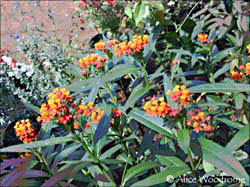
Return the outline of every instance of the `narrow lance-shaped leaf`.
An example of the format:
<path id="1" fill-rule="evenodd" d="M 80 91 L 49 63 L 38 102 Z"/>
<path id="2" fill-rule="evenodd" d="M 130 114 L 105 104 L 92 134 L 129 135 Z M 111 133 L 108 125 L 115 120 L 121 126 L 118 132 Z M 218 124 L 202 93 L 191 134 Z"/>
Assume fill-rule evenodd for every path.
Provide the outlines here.
<path id="1" fill-rule="evenodd" d="M 146 87 L 142 87 L 144 88 L 141 88 L 134 90 L 133 91 L 130 95 L 127 101 L 126 102 L 125 107 L 124 105 L 124 110 L 126 110 L 130 107 L 134 107 L 133 106 L 140 97 L 141 97 L 149 91 L 150 90 Z"/>
<path id="2" fill-rule="evenodd" d="M 148 186 L 152 186 L 157 184 L 166 183 L 168 178 L 171 177 L 171 179 L 173 179 L 183 174 L 187 173 L 190 169 L 185 167 L 184 168 L 180 167 L 172 167 L 174 168 L 169 168 L 162 171 L 154 175 L 148 177 L 144 179 L 133 184 L 132 186 L 136 187 L 139 186 L 144 186 L 144 187 Z"/>
<path id="3" fill-rule="evenodd" d="M 56 164 L 60 161 L 65 159 L 72 153 L 78 149 L 81 145 L 81 144 L 72 145 L 72 143 L 68 148 L 63 150 L 63 151 L 56 155 L 54 162 L 54 164 Z"/>
<path id="4" fill-rule="evenodd" d="M 162 119 L 154 117 L 150 117 L 145 115 L 145 112 L 141 111 L 137 109 L 133 109 L 128 115 L 132 118 L 146 126 L 151 129 L 157 132 L 167 136 L 170 137 L 174 137 L 174 136 L 171 131 L 167 127 L 163 127 L 164 124 Z"/>
<path id="5" fill-rule="evenodd" d="M 107 134 L 110 124 L 110 118 L 106 113 L 101 119 L 98 125 L 94 135 L 94 143 L 95 145 L 98 141 L 99 140 Z"/>
<path id="6" fill-rule="evenodd" d="M 90 93 L 89 94 L 87 101 L 90 102 L 94 102 L 97 95 L 100 87 L 101 85 L 102 77 L 99 76 L 96 81 L 94 81 L 92 86 L 93 86 Z"/>
<path id="7" fill-rule="evenodd" d="M 204 138 L 200 138 L 199 140 L 202 150 L 203 159 L 212 164 L 217 168 L 221 170 L 231 176 L 237 178 L 245 179 L 245 183 L 248 184 L 249 182 L 249 176 L 240 163 L 232 154 L 228 149 L 223 147 L 212 141 Z"/>
<path id="8" fill-rule="evenodd" d="M 60 137 L 52 138 L 44 140 L 32 142 L 28 144 L 22 144 L 11 146 L 4 148 L 0 149 L 0 152 L 29 152 L 31 151 L 27 149 L 42 147 L 44 147 L 59 144 L 65 143 L 73 140 L 72 139 L 72 138 L 68 136 L 64 137 Z"/>
<path id="9" fill-rule="evenodd" d="M 177 133 L 177 140 L 180 146 L 185 153 L 189 152 L 188 151 L 188 150 L 190 143 L 190 139 L 189 130 L 187 129 L 180 129 L 182 130 L 178 130 Z"/>
<path id="10" fill-rule="evenodd" d="M 102 85 L 107 82 L 110 81 L 114 80 L 123 76 L 130 73 L 134 73 L 138 71 L 139 70 L 132 65 L 122 64 L 120 64 L 118 65 L 113 68 L 107 73 L 103 76 L 102 83 Z"/>
<path id="11" fill-rule="evenodd" d="M 200 93 L 204 92 L 209 93 L 215 93 L 220 92 L 218 93 L 233 92 L 250 92 L 250 85 L 248 84 L 230 83 L 216 83 L 212 84 L 203 84 L 189 88 L 189 91 L 192 93 Z"/>
<path id="12" fill-rule="evenodd" d="M 240 147 L 246 142 L 249 140 L 250 125 L 246 125 L 238 131 L 226 146 L 226 148 L 230 151 L 234 151 L 238 149 Z"/>
<path id="13" fill-rule="evenodd" d="M 227 125 L 237 129 L 241 129 L 243 126 L 243 125 L 237 122 L 229 120 L 230 119 L 224 118 L 215 117 L 214 119 L 215 121 L 219 121 Z"/>
<path id="14" fill-rule="evenodd" d="M 169 166 L 174 165 L 172 166 L 179 167 L 185 167 L 189 168 L 189 167 L 185 162 L 181 160 L 177 157 L 173 156 L 166 156 L 160 155 L 156 155 L 156 157 L 160 162 L 162 165 Z"/>
<path id="15" fill-rule="evenodd" d="M 127 170 L 123 183 L 123 184 L 127 184 L 125 183 L 132 178 L 137 176 L 148 170 L 153 168 L 161 166 L 159 164 L 159 163 L 151 161 L 146 162 L 140 163 L 134 166 Z"/>

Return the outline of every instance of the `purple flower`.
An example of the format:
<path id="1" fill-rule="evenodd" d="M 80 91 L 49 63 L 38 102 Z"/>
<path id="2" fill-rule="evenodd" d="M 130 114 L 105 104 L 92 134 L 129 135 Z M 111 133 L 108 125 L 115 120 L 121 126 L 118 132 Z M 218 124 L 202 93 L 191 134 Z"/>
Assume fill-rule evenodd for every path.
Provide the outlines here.
<path id="1" fill-rule="evenodd" d="M 15 39 L 19 39 L 20 37 L 20 35 L 16 33 L 14 36 Z"/>
<path id="2" fill-rule="evenodd" d="M 13 35 L 12 34 L 8 34 L 7 37 L 7 39 L 9 39 L 13 38 Z"/>

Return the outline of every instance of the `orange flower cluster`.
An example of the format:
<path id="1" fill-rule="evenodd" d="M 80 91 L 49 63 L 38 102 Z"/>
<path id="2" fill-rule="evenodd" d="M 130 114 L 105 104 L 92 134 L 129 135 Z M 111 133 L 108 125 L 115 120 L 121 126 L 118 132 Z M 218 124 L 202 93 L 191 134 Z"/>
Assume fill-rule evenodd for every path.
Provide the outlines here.
<path id="1" fill-rule="evenodd" d="M 26 154 L 21 154 L 19 157 L 19 158 L 24 159 L 31 158 L 31 154 L 29 153 L 24 153 Z"/>
<path id="2" fill-rule="evenodd" d="M 147 101 L 144 106 L 144 109 L 147 115 L 149 116 L 164 117 L 168 116 L 173 117 L 177 116 L 180 111 L 180 110 L 177 109 L 177 110 L 171 108 L 169 104 L 165 102 L 165 98 L 163 97 L 159 98 L 159 101 L 155 96 L 153 97 L 152 97 L 151 101 Z"/>
<path id="3" fill-rule="evenodd" d="M 117 56 L 119 57 L 126 54 L 129 55 L 135 54 L 136 53 L 140 53 L 144 48 L 144 47 L 148 45 L 148 35 L 142 35 L 144 36 L 138 35 L 134 35 L 133 38 L 133 40 L 128 42 L 129 43 L 123 42 L 122 42 L 118 44 L 114 44 L 114 50 Z"/>
<path id="4" fill-rule="evenodd" d="M 80 65 L 80 68 L 88 68 L 93 65 L 97 68 L 101 68 L 103 67 L 105 62 L 106 62 L 106 58 L 99 57 L 97 54 L 91 54 L 87 56 L 84 56 L 86 57 L 80 59 L 79 61 Z"/>
<path id="5" fill-rule="evenodd" d="M 79 106 L 76 112 L 80 115 L 84 117 L 90 117 L 93 123 L 98 123 L 102 117 L 104 113 L 105 112 L 101 110 L 94 107 L 94 103 L 92 102 L 90 102 L 86 105 L 82 105 L 84 104 L 79 105 Z M 87 127 L 85 128 L 88 128 L 89 124 L 85 126 Z"/>
<path id="6" fill-rule="evenodd" d="M 96 50 L 100 50 L 106 52 L 106 47 L 104 42 L 102 41 L 95 43 L 94 47 Z"/>
<path id="7" fill-rule="evenodd" d="M 114 47 L 114 50 L 117 56 L 119 57 L 126 54 L 129 55 L 137 53 L 140 53 L 147 44 L 148 46 L 148 40 L 149 36 L 147 35 L 142 35 L 144 36 L 138 35 L 134 35 L 132 40 L 128 42 L 115 43 L 117 42 L 114 40 L 108 41 L 107 43 L 109 47 Z M 106 51 L 106 47 L 104 42 L 99 42 L 95 44 L 95 49 L 98 50 L 103 50 L 105 53 Z"/>
<path id="8" fill-rule="evenodd" d="M 208 41 L 208 35 L 203 33 L 202 34 L 198 34 L 198 36 L 197 41 L 200 42 L 204 43 Z"/>
<path id="9" fill-rule="evenodd" d="M 209 123 L 210 120 L 211 122 L 211 116 L 207 116 L 206 118 L 204 112 L 201 112 L 200 109 L 196 108 L 198 109 L 193 110 L 189 112 L 188 111 L 189 121 L 187 122 L 187 126 L 189 127 L 193 127 L 194 131 L 198 133 L 198 132 L 203 131 L 207 133 L 209 133 L 213 131 L 214 129 Z"/>
<path id="10" fill-rule="evenodd" d="M 114 119 L 114 122 L 110 122 L 110 127 L 116 126 L 115 125 L 115 119 L 119 119 L 122 115 L 123 114 L 121 110 L 115 109 L 113 110 L 112 111 L 112 119 Z"/>
<path id="11" fill-rule="evenodd" d="M 198 36 L 197 41 L 202 43 L 206 43 L 203 45 L 208 46 L 208 44 L 211 44 L 215 41 L 212 39 L 208 40 L 208 35 L 204 33 L 200 34 L 198 34 Z"/>
<path id="12" fill-rule="evenodd" d="M 245 71 L 243 72 L 247 75 L 245 76 L 250 76 L 250 62 L 248 62 L 245 66 L 243 65 L 240 66 L 240 70 Z"/>
<path id="13" fill-rule="evenodd" d="M 238 80 L 242 79 L 243 75 L 243 73 L 241 72 L 237 72 L 233 70 L 232 72 L 231 70 L 231 73 L 232 79 L 237 80 Z"/>
<path id="14" fill-rule="evenodd" d="M 242 79 L 244 74 L 247 76 L 250 76 L 250 63 L 249 61 L 246 65 L 242 65 L 238 68 L 243 72 L 237 72 L 233 70 L 232 72 L 231 70 L 231 73 L 232 79 L 237 80 L 238 80 Z"/>
<path id="15" fill-rule="evenodd" d="M 18 121 L 14 127 L 16 134 L 17 138 L 18 136 L 20 140 L 24 142 L 24 144 L 31 143 L 29 142 L 36 141 L 37 139 L 37 135 L 34 129 L 33 128 L 31 123 L 29 119 L 25 119 L 27 120 L 22 120 Z"/>
<path id="16" fill-rule="evenodd" d="M 47 102 L 42 104 L 40 110 L 41 116 L 38 116 L 37 121 L 40 122 L 44 123 L 49 122 L 53 119 L 58 115 L 59 115 L 60 117 L 61 113 L 65 113 L 64 119 L 65 119 L 64 121 L 66 124 L 65 120 L 67 121 L 71 120 L 68 118 L 70 118 L 67 114 L 69 113 L 68 109 L 66 106 L 67 103 L 72 102 L 73 99 L 72 98 L 70 95 L 70 93 L 67 89 L 63 88 L 59 90 L 58 88 L 55 88 L 53 92 L 54 93 L 48 94 L 49 98 Z M 59 122 L 62 122 L 62 118 L 59 118 Z"/>
<path id="17" fill-rule="evenodd" d="M 170 90 L 167 91 L 167 95 L 171 97 L 169 98 L 174 102 L 179 102 L 181 107 L 186 106 L 190 103 L 190 99 L 191 95 L 187 89 L 185 85 L 176 85 L 174 89 L 172 91 Z"/>
<path id="18" fill-rule="evenodd" d="M 56 88 L 49 96 L 48 102 L 42 105 L 40 110 L 41 116 L 38 117 L 37 120 L 39 122 L 45 123 L 55 119 L 59 125 L 60 124 L 65 125 L 73 123 L 73 127 L 74 129 L 78 129 L 80 125 L 76 120 L 80 117 L 79 116 L 85 117 L 89 117 L 92 121 L 94 123 L 98 123 L 105 112 L 95 107 L 93 102 L 90 102 L 86 105 L 81 104 L 78 106 L 76 106 L 68 90 L 64 88 L 60 89 Z M 86 129 L 88 126 L 90 125 L 86 125 Z"/>

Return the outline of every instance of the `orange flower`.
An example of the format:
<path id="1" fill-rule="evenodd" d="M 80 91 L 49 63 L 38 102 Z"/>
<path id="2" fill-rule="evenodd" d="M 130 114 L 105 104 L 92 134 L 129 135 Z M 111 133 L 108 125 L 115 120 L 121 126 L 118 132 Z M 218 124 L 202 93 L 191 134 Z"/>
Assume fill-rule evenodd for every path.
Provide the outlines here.
<path id="1" fill-rule="evenodd" d="M 105 52 L 106 52 L 106 47 L 104 42 L 102 41 L 95 43 L 94 47 L 95 47 L 96 50 L 101 50 Z"/>
<path id="2" fill-rule="evenodd" d="M 155 97 L 154 97 L 150 100 L 152 101 L 147 101 L 144 106 L 144 109 L 147 115 L 149 116 L 164 117 L 168 116 L 173 117 L 177 115 L 178 115 L 179 111 L 177 110 L 172 109 L 168 103 L 166 103 L 164 97 L 159 98 L 159 100 Z"/>
<path id="3" fill-rule="evenodd" d="M 91 68 L 89 67 L 93 66 L 97 68 L 101 68 L 103 67 L 105 62 L 106 62 L 106 58 L 99 57 L 97 54 L 92 54 L 88 55 L 83 58 L 79 59 L 80 68 Z M 83 76 L 87 76 L 88 74 L 88 72 L 86 71 L 84 71 L 80 74 Z"/>
<path id="4" fill-rule="evenodd" d="M 243 75 L 243 73 L 239 72 L 237 72 L 233 70 L 232 72 L 231 70 L 231 73 L 232 79 L 237 80 L 238 80 L 242 79 Z"/>
<path id="5" fill-rule="evenodd" d="M 197 41 L 200 42 L 204 43 L 208 41 L 208 35 L 203 33 L 204 34 L 198 34 L 198 38 Z"/>
<path id="6" fill-rule="evenodd" d="M 85 117 L 90 117 L 93 123 L 98 123 L 103 115 L 104 113 L 105 112 L 101 110 L 94 107 L 94 103 L 92 102 L 90 102 L 86 105 L 82 105 L 84 104 L 79 105 L 78 110 L 77 108 L 77 113 L 82 116 Z"/>
<path id="7" fill-rule="evenodd" d="M 209 133 L 213 131 L 214 129 L 209 123 L 211 120 L 211 116 L 209 116 L 205 117 L 205 113 L 203 112 L 198 108 L 192 110 L 187 113 L 188 115 L 189 120 L 186 125 L 189 127 L 193 127 L 194 131 L 198 133 L 198 132 L 203 131 L 207 133 Z"/>
<path id="8" fill-rule="evenodd" d="M 250 54 L 250 42 L 247 46 L 248 53 Z"/>
<path id="9" fill-rule="evenodd" d="M 167 95 L 169 95 L 172 101 L 175 102 L 179 102 L 181 107 L 186 106 L 190 103 L 190 99 L 191 95 L 187 89 L 185 85 L 179 86 L 181 85 L 176 85 L 174 89 L 172 91 L 170 90 L 167 91 Z"/>
<path id="10" fill-rule="evenodd" d="M 99 109 L 95 110 L 91 115 L 91 119 L 93 123 L 98 123 L 102 117 L 104 113 L 105 112 Z"/>
<path id="11" fill-rule="evenodd" d="M 24 159 L 31 158 L 31 154 L 27 153 L 23 154 L 22 153 L 19 157 L 19 158 Z"/>
<path id="12" fill-rule="evenodd" d="M 18 136 L 20 140 L 24 142 L 24 144 L 31 143 L 29 142 L 36 141 L 37 139 L 37 135 L 34 129 L 33 128 L 31 123 L 29 119 L 25 119 L 27 120 L 22 120 L 18 121 L 14 127 L 16 134 L 17 138 Z"/>
<path id="13" fill-rule="evenodd" d="M 141 52 L 146 45 L 148 45 L 148 40 L 149 36 L 147 35 L 142 35 L 144 36 L 138 35 L 134 35 L 132 40 L 127 42 L 122 42 L 118 43 L 117 44 L 115 40 L 110 41 L 109 40 L 107 44 L 110 48 L 111 47 L 113 46 L 115 53 L 118 57 L 121 57 L 123 55 L 130 55 Z M 105 43 L 103 42 L 99 42 L 95 44 L 95 49 L 100 50 L 106 51 Z"/>
<path id="14" fill-rule="evenodd" d="M 80 124 L 78 123 L 74 123 L 73 127 L 74 129 L 78 129 L 80 126 Z"/>
<path id="15" fill-rule="evenodd" d="M 250 62 L 249 62 L 246 64 L 245 72 L 247 76 L 250 76 Z M 250 48 L 250 44 L 249 44 L 249 48 Z M 249 50 L 250 50 L 250 49 Z"/>
<path id="16" fill-rule="evenodd" d="M 53 93 L 49 94 L 48 97 L 49 97 L 47 103 L 42 104 L 40 110 L 40 114 L 42 115 L 37 117 L 37 121 L 40 122 L 44 123 L 49 122 L 62 112 L 67 113 L 68 113 L 68 108 L 66 107 L 66 103 L 71 102 L 72 102 L 73 99 L 72 98 L 70 95 L 70 93 L 67 89 L 63 88 L 60 91 L 57 87 L 56 89 L 54 89 Z"/>

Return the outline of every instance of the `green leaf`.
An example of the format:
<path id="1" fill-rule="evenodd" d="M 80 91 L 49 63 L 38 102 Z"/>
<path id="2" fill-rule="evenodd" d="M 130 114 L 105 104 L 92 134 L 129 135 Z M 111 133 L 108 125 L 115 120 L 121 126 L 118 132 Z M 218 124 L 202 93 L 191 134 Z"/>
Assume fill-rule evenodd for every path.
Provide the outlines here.
<path id="1" fill-rule="evenodd" d="M 118 145 L 114 146 L 103 153 L 100 158 L 102 160 L 107 158 L 111 156 L 113 156 L 111 155 L 123 147 L 122 146 L 121 144 L 116 144 Z"/>
<path id="2" fill-rule="evenodd" d="M 210 172 L 210 171 L 214 170 L 214 166 L 205 160 L 203 160 L 203 167 L 206 173 Z"/>
<path id="3" fill-rule="evenodd" d="M 244 99 L 244 95 L 241 93 L 239 94 L 237 94 L 235 98 L 235 102 L 236 110 L 238 110 L 242 109 Z"/>
<path id="4" fill-rule="evenodd" d="M 162 165 L 169 166 L 174 165 L 172 166 L 179 167 L 183 167 L 183 168 L 185 167 L 189 168 L 189 166 L 184 162 L 177 157 L 173 156 L 166 156 L 160 155 L 156 155 L 156 157 L 160 162 Z"/>
<path id="5" fill-rule="evenodd" d="M 165 10 L 163 5 L 161 5 L 163 4 L 158 1 L 147 1 L 144 3 L 146 3 L 150 6 L 156 8 L 161 11 L 164 11 Z"/>
<path id="6" fill-rule="evenodd" d="M 228 48 L 224 50 L 219 52 L 219 54 L 218 52 L 214 58 L 213 58 L 212 62 L 213 64 L 219 62 L 220 61 L 227 56 L 228 56 L 229 52 L 233 50 L 235 48 Z"/>
<path id="7" fill-rule="evenodd" d="M 28 144 L 22 144 L 11 146 L 4 148 L 0 149 L 0 152 L 29 152 L 31 151 L 27 149 L 42 147 L 44 147 L 59 144 L 65 143 L 73 140 L 72 139 L 72 138 L 68 136 L 64 136 L 66 137 L 60 137 L 52 138 L 44 140 L 32 142 Z"/>
<path id="8" fill-rule="evenodd" d="M 127 6 L 125 9 L 125 13 L 131 20 L 133 16 L 133 14 L 131 8 Z"/>
<path id="9" fill-rule="evenodd" d="M 195 86 L 192 87 L 188 89 L 190 92 L 191 93 L 200 93 L 204 92 L 209 93 L 214 93 L 221 92 L 219 93 L 234 92 L 250 92 L 250 85 L 248 84 L 230 83 L 216 83 L 212 84 L 203 84 Z"/>
<path id="10" fill-rule="evenodd" d="M 246 125 L 238 131 L 226 146 L 226 148 L 230 151 L 234 151 L 238 149 L 240 147 L 246 142 L 249 140 L 250 125 Z"/>
<path id="11" fill-rule="evenodd" d="M 237 122 L 232 121 L 228 119 L 224 118 L 215 117 L 214 120 L 219 121 L 225 124 L 237 129 L 241 129 L 243 126 L 243 125 Z"/>
<path id="12" fill-rule="evenodd" d="M 187 129 L 180 129 L 182 130 L 178 130 L 177 133 L 177 139 L 178 143 L 183 151 L 186 153 L 188 152 L 188 150 L 190 143 L 190 139 L 189 130 Z"/>
<path id="13" fill-rule="evenodd" d="M 136 72 L 139 70 L 132 65 L 124 64 L 120 64 L 118 65 L 113 68 L 103 76 L 102 85 L 107 82 L 110 81 L 114 80 L 123 76 L 127 74 Z"/>
<path id="14" fill-rule="evenodd" d="M 249 177 L 247 173 L 242 166 L 239 161 L 235 159 L 232 154 L 229 150 L 210 140 L 208 140 L 204 138 L 200 138 L 199 141 L 201 145 L 202 151 L 203 159 L 212 164 L 217 168 L 221 170 L 231 176 L 237 178 L 245 179 L 246 184 L 250 183 L 249 182 Z"/>
<path id="15" fill-rule="evenodd" d="M 167 127 L 163 127 L 164 123 L 163 124 L 163 119 L 154 117 L 150 117 L 146 116 L 145 112 L 142 111 L 137 109 L 133 109 L 128 115 L 132 118 L 146 126 L 151 129 L 159 133 L 160 133 L 169 137 L 174 137 L 174 136 L 171 131 Z"/>
<path id="16" fill-rule="evenodd" d="M 172 108 L 176 109 L 178 108 L 178 104 L 173 102 L 170 98 L 170 96 L 169 96 L 165 93 L 169 90 L 172 90 L 174 87 L 171 82 L 167 75 L 165 73 L 163 77 L 164 77 L 163 83 L 164 85 L 164 91 L 166 96 L 167 102 L 171 107 Z"/>
<path id="17" fill-rule="evenodd" d="M 189 168 L 183 167 L 185 168 L 179 167 L 175 167 L 173 168 L 169 168 L 162 171 L 154 175 L 148 177 L 144 179 L 133 184 L 132 186 L 136 187 L 137 186 L 142 186 L 146 187 L 147 186 L 151 186 L 162 183 L 166 182 L 169 177 L 171 177 L 171 179 L 173 179 L 179 176 L 188 172 L 189 170 Z"/>
<path id="18" fill-rule="evenodd" d="M 148 170 L 153 168 L 161 166 L 159 164 L 159 163 L 151 161 L 146 162 L 140 163 L 134 166 L 127 170 L 124 180 L 123 185 L 129 180 L 134 177 L 138 176 L 140 174 L 144 174 L 142 173 Z"/>
<path id="19" fill-rule="evenodd" d="M 150 88 L 144 87 L 142 88 L 136 89 L 135 88 L 132 92 L 126 102 L 125 107 L 124 105 L 124 110 L 126 110 L 130 107 L 134 107 L 133 106 L 136 102 L 136 101 L 150 90 Z"/>
<path id="20" fill-rule="evenodd" d="M 226 72 L 230 70 L 230 65 L 228 62 L 227 64 L 223 64 L 225 65 L 214 73 L 214 77 L 215 79 Z"/>
<path id="21" fill-rule="evenodd" d="M 73 92 L 80 92 L 87 87 L 91 85 L 91 83 L 96 79 L 88 79 L 86 80 L 78 80 L 69 85 L 66 86 L 67 89 Z M 89 91 L 91 88 L 92 87 L 89 87 Z"/>
<path id="22" fill-rule="evenodd" d="M 134 16 L 136 25 L 141 21 L 143 20 L 145 12 L 145 3 L 143 2 L 141 2 L 137 4 L 135 8 Z"/>
<path id="23" fill-rule="evenodd" d="M 87 101 L 90 102 L 94 102 L 98 92 L 101 85 L 102 77 L 100 76 L 95 80 L 97 81 L 94 81 L 92 86 L 93 86 L 90 93 L 89 94 Z"/>
<path id="24" fill-rule="evenodd" d="M 55 164 L 62 160 L 67 158 L 69 155 L 75 151 L 80 147 L 81 147 L 81 144 L 75 144 L 77 145 L 72 144 L 67 148 L 63 150 L 63 151 L 56 155 L 54 162 L 54 164 Z"/>
<path id="25" fill-rule="evenodd" d="M 24 101 L 24 104 L 29 108 L 38 114 L 40 114 L 40 108 L 32 104 L 27 101 Z"/>

